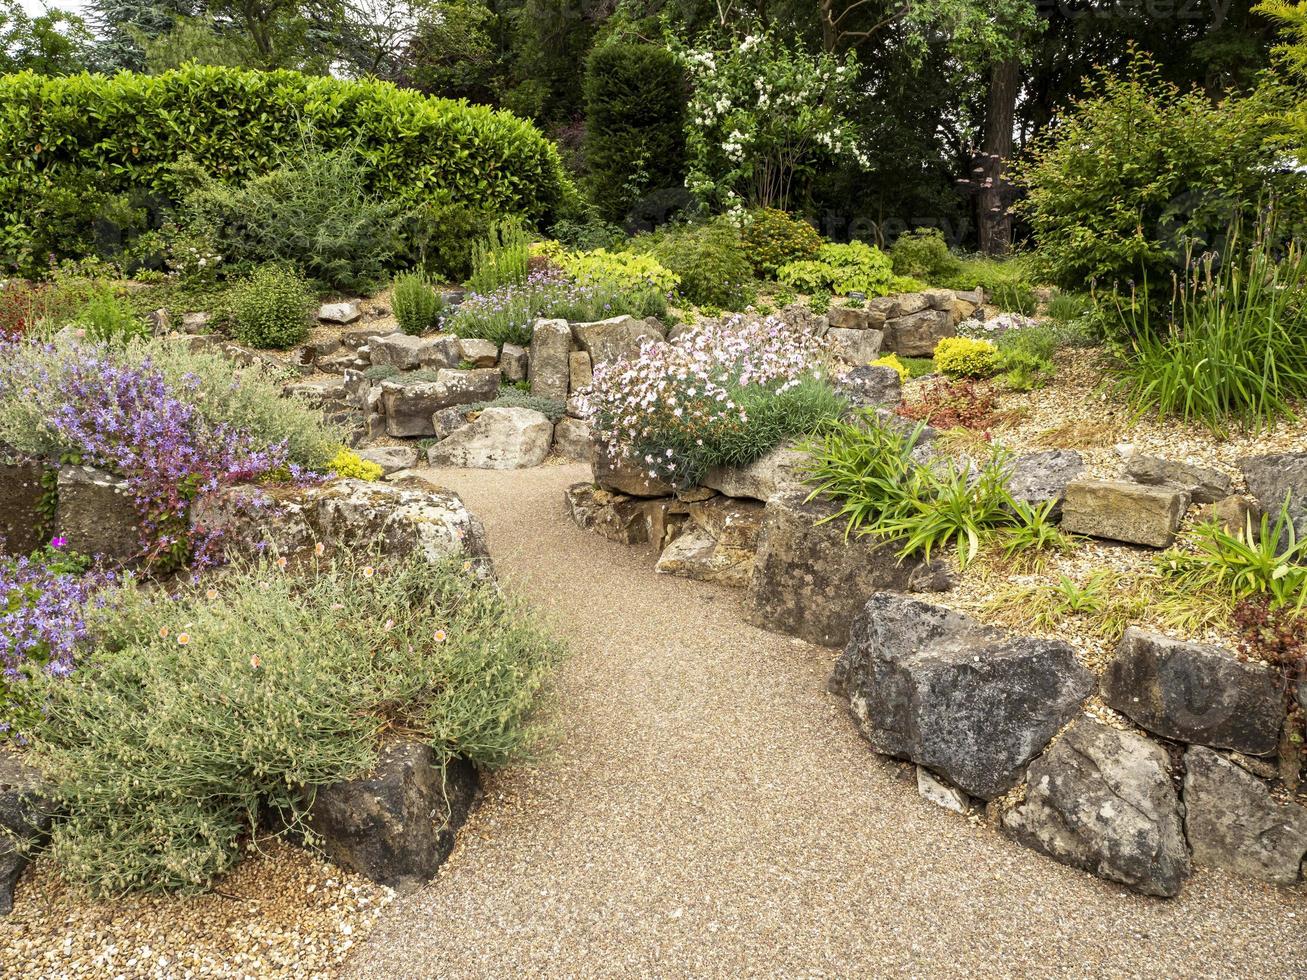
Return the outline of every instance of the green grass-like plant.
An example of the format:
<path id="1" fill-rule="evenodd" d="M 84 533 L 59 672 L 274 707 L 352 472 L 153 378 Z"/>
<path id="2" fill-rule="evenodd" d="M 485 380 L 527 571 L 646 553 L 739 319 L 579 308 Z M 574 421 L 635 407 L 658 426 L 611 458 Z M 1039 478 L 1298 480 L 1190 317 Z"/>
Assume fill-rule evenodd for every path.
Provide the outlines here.
<path id="1" fill-rule="evenodd" d="M 1258 431 L 1282 419 L 1296 420 L 1294 406 L 1307 390 L 1307 257 L 1294 245 L 1279 259 L 1263 233 L 1243 257 L 1220 262 L 1211 254 L 1191 263 L 1185 276 L 1175 281 L 1176 298 L 1169 320 L 1159 328 L 1148 286 L 1118 307 L 1132 340 L 1118 363 L 1116 388 L 1138 416 L 1154 411 L 1160 421 L 1175 418 L 1201 424 L 1217 435 L 1226 435 L 1232 424 Z M 1229 252 L 1239 255 L 1237 244 Z"/>
<path id="2" fill-rule="evenodd" d="M 412 335 L 420 335 L 436 326 L 444 306 L 441 297 L 427 276 L 420 272 L 407 272 L 396 277 L 392 283 L 391 304 L 402 332 Z"/>
<path id="3" fill-rule="evenodd" d="M 522 283 L 527 277 L 530 260 L 530 240 L 521 222 L 516 220 L 505 220 L 493 224 L 487 236 L 473 247 L 472 272 L 467 285 L 472 292 L 482 296 L 488 295 L 501 288 Z"/>
<path id="4" fill-rule="evenodd" d="M 341 561 L 289 575 L 269 559 L 229 570 L 176 597 L 125 586 L 101 615 L 90 667 L 43 685 L 49 708 L 34 743 L 34 758 L 52 781 L 55 799 L 70 815 L 55 826 L 49 852 L 65 876 L 102 895 L 131 890 L 203 890 L 242 854 L 242 842 L 268 823 L 298 823 L 318 786 L 364 773 L 374 764 L 382 734 L 399 731 L 431 744 L 442 761 L 459 755 L 490 769 L 531 755 L 542 731 L 538 710 L 561 652 L 526 610 L 459 556 L 432 565 L 418 557 L 383 566 Z"/>

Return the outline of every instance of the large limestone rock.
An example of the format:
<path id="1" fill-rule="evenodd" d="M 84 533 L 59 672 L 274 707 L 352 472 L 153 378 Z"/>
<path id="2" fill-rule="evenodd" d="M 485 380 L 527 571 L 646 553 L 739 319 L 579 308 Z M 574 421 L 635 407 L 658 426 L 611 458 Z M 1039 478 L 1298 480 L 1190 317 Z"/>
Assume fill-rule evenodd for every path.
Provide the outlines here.
<path id="1" fill-rule="evenodd" d="M 465 371 L 442 369 L 437 372 L 436 381 L 405 381 L 398 379 L 386 379 L 381 386 L 381 403 L 387 434 L 393 437 L 428 437 L 436 434 L 431 418 L 440 410 L 455 406 L 493 400 L 498 393 L 499 373 L 497 369 L 480 369 Z"/>
<path id="2" fill-rule="evenodd" d="M 865 365 L 879 356 L 883 341 L 883 333 L 878 330 L 845 329 L 832 327 L 827 335 L 832 351 L 842 360 L 853 365 Z"/>
<path id="3" fill-rule="evenodd" d="M 567 400 L 570 375 L 569 356 L 572 344 L 572 333 L 567 321 L 540 319 L 534 325 L 528 361 L 529 367 L 528 374 L 532 395 L 562 401 Z"/>
<path id="4" fill-rule="evenodd" d="M 1161 747 L 1140 736 L 1111 728 L 1083 716 L 1042 756 L 1029 767 L 1025 802 L 1003 814 L 1002 828 L 1018 841 L 1055 859 L 1146 894 L 1167 897 L 1175 896 L 1191 869 L 1182 826 L 1183 810 L 1168 773 L 1167 755 Z"/>
<path id="5" fill-rule="evenodd" d="M 227 548 L 246 555 L 269 549 L 292 560 L 312 555 L 316 544 L 322 543 L 327 553 L 377 553 L 383 556 L 401 556 L 417 551 L 432 561 L 461 552 L 489 569 L 489 554 L 484 527 L 453 491 L 427 486 L 408 486 L 351 479 L 340 479 L 314 486 L 266 488 L 250 485 L 237 485 L 200 499 L 192 509 L 192 522 L 198 530 L 216 534 Z"/>
<path id="6" fill-rule="evenodd" d="M 727 496 L 753 499 L 765 502 L 780 489 L 798 485 L 802 480 L 799 470 L 806 461 L 808 456 L 789 445 L 782 445 L 747 466 L 739 467 L 719 467 L 708 471 L 701 481 L 702 486 L 716 490 Z"/>
<path id="7" fill-rule="evenodd" d="M 1127 458 L 1125 465 L 1126 475 L 1136 482 L 1148 485 L 1174 488 L 1188 493 L 1192 502 L 1200 504 L 1210 504 L 1229 496 L 1232 482 L 1229 476 L 1211 468 L 1143 453 L 1134 453 Z"/>
<path id="8" fill-rule="evenodd" d="M 498 362 L 498 348 L 496 344 L 488 340 L 471 338 L 460 338 L 459 343 L 461 361 L 469 363 L 478 368 L 486 368 L 495 367 Z"/>
<path id="9" fill-rule="evenodd" d="M 505 381 L 512 382 L 523 381 L 527 379 L 528 367 L 528 355 L 526 349 L 514 344 L 505 343 L 501 351 L 499 365 Z"/>
<path id="10" fill-rule="evenodd" d="M 441 767 L 430 745 L 404 739 L 382 747 L 374 770 L 365 776 L 317 788 L 308 811 L 308 827 L 321 838 L 324 851 L 336 865 L 402 892 L 410 892 L 430 880 L 453 849 L 456 831 L 461 827 L 481 792 L 475 767 L 458 758 Z"/>
<path id="11" fill-rule="evenodd" d="M 750 585 L 765 506 L 756 502 L 717 496 L 704 501 L 689 503 L 687 507 L 691 522 L 664 550 L 656 566 L 656 572 L 742 588 Z"/>
<path id="12" fill-rule="evenodd" d="M 26 555 L 47 543 L 43 531 L 47 523 L 40 509 L 45 490 L 42 482 L 47 468 L 38 462 L 16 463 L 0 463 L 0 553 L 15 555 Z"/>
<path id="13" fill-rule="evenodd" d="M 564 503 L 567 514 L 580 529 L 594 532 L 611 541 L 622 544 L 641 544 L 649 541 L 650 527 L 644 501 L 629 496 L 608 491 L 587 482 L 570 485 L 564 492 Z"/>
<path id="14" fill-rule="evenodd" d="M 357 320 L 361 315 L 357 303 L 353 301 L 321 304 L 317 316 L 318 320 L 325 323 L 348 324 Z"/>
<path id="15" fill-rule="evenodd" d="M 886 318 L 883 310 L 870 307 L 857 308 L 835 305 L 830 307 L 827 314 L 830 329 L 861 331 L 868 330 L 878 331 L 883 327 Z"/>
<path id="16" fill-rule="evenodd" d="M 8 915 L 13 909 L 13 892 L 18 879 L 29 861 L 29 847 L 40 846 L 48 836 L 52 825 L 54 806 L 47 786 L 36 770 L 24 764 L 16 754 L 8 751 L 0 751 L 0 915 Z"/>
<path id="17" fill-rule="evenodd" d="M 1067 531 L 1111 540 L 1160 548 L 1170 547 L 1189 502 L 1188 493 L 1164 487 L 1151 487 L 1123 481 L 1079 479 L 1067 484 L 1062 512 L 1062 526 Z"/>
<path id="18" fill-rule="evenodd" d="M 1059 516 L 1068 483 L 1080 477 L 1084 471 L 1084 463 L 1081 455 L 1073 450 L 1056 449 L 1046 451 L 1027 453 L 1016 457 L 1009 472 L 1007 488 L 1013 498 L 1038 507 L 1054 500 L 1053 515 Z"/>
<path id="19" fill-rule="evenodd" d="M 1243 458 L 1238 462 L 1250 492 L 1264 514 L 1278 515 L 1287 498 L 1289 515 L 1299 540 L 1307 535 L 1307 453 L 1279 453 Z"/>
<path id="20" fill-rule="evenodd" d="M 837 393 L 847 400 L 850 408 L 859 409 L 877 406 L 895 406 L 902 400 L 902 385 L 899 373 L 889 366 L 864 364 L 831 379 L 831 383 Z"/>
<path id="21" fill-rule="evenodd" d="M 635 359 L 644 343 L 662 341 L 665 335 L 656 319 L 641 320 L 626 315 L 599 321 L 571 324 L 572 337 L 576 345 L 589 355 L 594 366 L 623 358 Z"/>
<path id="22" fill-rule="evenodd" d="M 103 471 L 87 466 L 64 466 L 59 469 L 57 484 L 58 496 L 55 523 L 57 534 L 67 539 L 68 549 L 86 554 L 102 556 L 112 561 L 124 561 L 140 555 L 142 549 L 142 537 L 136 508 L 126 483 Z"/>
<path id="23" fill-rule="evenodd" d="M 1101 682 L 1105 702 L 1150 732 L 1173 740 L 1231 749 L 1250 755 L 1274 755 L 1284 714 L 1282 684 L 1275 670 L 1268 665 L 1240 660 L 1230 651 L 1214 645 L 1183 642 L 1131 626 L 1125 633 Z"/>
<path id="24" fill-rule="evenodd" d="M 567 416 L 558 420 L 554 427 L 554 452 L 563 458 L 593 464 L 595 449 L 591 429 L 587 421 Z"/>
<path id="25" fill-rule="evenodd" d="M 825 646 L 841 646 L 848 640 L 850 627 L 871 593 L 889 589 L 905 591 L 937 585 L 932 568 L 915 558 L 899 559 L 897 543 L 845 534 L 845 526 L 836 516 L 839 506 L 823 497 L 808 501 L 805 488 L 780 489 L 767 501 L 752 580 L 748 591 L 748 617 L 757 625 Z"/>
<path id="26" fill-rule="evenodd" d="M 459 364 L 463 356 L 462 342 L 456 337 L 445 335 L 422 337 L 396 332 L 391 334 L 372 337 L 368 343 L 368 353 L 371 364 L 375 366 L 392 366 L 402 371 L 420 368 L 453 368 Z"/>
<path id="27" fill-rule="evenodd" d="M 584 351 L 572 351 L 569 356 L 569 383 L 571 391 L 579 391 L 590 386 L 593 379 L 593 364 L 590 354 Z"/>
<path id="28" fill-rule="evenodd" d="M 1093 687 L 1093 676 L 1077 661 L 1073 648 L 1060 641 L 1012 636 L 982 625 L 963 614 L 901 595 L 879 592 L 865 602 L 831 679 L 831 690 L 848 698 L 852 716 L 875 751 L 923 764 L 969 794 L 988 801 L 1018 784 L 1026 765 L 1075 714 Z"/>
<path id="29" fill-rule="evenodd" d="M 616 457 L 602 441 L 596 445 L 593 461 L 594 482 L 607 491 L 639 497 L 658 497 L 671 495 L 674 489 L 670 484 L 635 465 L 632 461 Z"/>
<path id="30" fill-rule="evenodd" d="M 358 450 L 359 457 L 365 461 L 370 462 L 381 467 L 384 475 L 389 475 L 396 472 L 413 468 L 418 464 L 418 451 L 413 446 L 382 446 Z"/>
<path id="31" fill-rule="evenodd" d="M 517 469 L 541 465 L 547 456 L 552 442 L 553 426 L 543 413 L 525 408 L 504 408 L 488 407 L 476 419 L 429 448 L 427 458 L 431 466 L 455 466 L 486 469 Z"/>
<path id="32" fill-rule="evenodd" d="M 957 334 L 951 315 L 946 312 L 925 308 L 886 321 L 884 328 L 883 350 L 903 356 L 922 357 L 931 356 L 939 340 Z"/>
<path id="33" fill-rule="evenodd" d="M 1262 781 L 1209 749 L 1194 745 L 1185 754 L 1184 802 L 1186 811 L 1185 827 L 1195 862 L 1275 884 L 1290 885 L 1299 882 L 1307 854 L 1307 808 L 1292 803 L 1282 804 L 1275 801 Z"/>

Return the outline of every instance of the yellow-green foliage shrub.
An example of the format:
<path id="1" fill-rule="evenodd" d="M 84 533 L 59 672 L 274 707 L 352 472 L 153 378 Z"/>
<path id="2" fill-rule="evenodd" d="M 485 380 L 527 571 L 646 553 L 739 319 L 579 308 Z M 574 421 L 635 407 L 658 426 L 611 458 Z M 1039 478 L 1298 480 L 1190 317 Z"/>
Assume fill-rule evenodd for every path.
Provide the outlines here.
<path id="1" fill-rule="evenodd" d="M 558 252 L 552 258 L 568 275 L 579 283 L 626 289 L 651 286 L 664 293 L 674 290 L 680 283 L 680 278 L 650 255 L 624 252 L 611 252 L 601 248 L 586 252 Z"/>
<path id="2" fill-rule="evenodd" d="M 870 362 L 871 366 L 883 366 L 891 368 L 899 374 L 901 381 L 906 381 L 910 378 L 910 373 L 908 369 L 900 360 L 896 354 L 891 353 L 880 357 Z"/>
<path id="3" fill-rule="evenodd" d="M 983 378 L 991 376 L 1000 369 L 1000 356 L 997 348 L 991 341 L 961 337 L 941 338 L 934 351 L 934 362 L 938 371 L 952 378 Z"/>
<path id="4" fill-rule="evenodd" d="M 366 481 L 376 481 L 382 477 L 384 470 L 380 465 L 363 459 L 357 454 L 346 448 L 342 447 L 332 460 L 330 466 L 331 472 L 340 477 L 358 479 Z"/>

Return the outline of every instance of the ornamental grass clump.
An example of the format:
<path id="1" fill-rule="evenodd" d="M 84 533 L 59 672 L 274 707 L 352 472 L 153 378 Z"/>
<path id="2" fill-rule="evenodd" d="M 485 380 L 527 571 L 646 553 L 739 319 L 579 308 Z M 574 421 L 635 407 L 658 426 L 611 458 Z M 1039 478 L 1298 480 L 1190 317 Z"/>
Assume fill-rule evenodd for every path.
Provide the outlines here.
<path id="1" fill-rule="evenodd" d="M 562 651 L 527 611 L 460 555 L 433 564 L 418 555 L 389 565 L 329 560 L 291 575 L 270 557 L 228 569 L 176 595 L 127 587 L 95 625 L 94 670 L 80 671 L 59 684 L 43 683 L 48 712 L 34 739 L 33 758 L 52 781 L 55 800 L 69 816 L 55 826 L 49 853 L 65 877 L 102 895 L 132 890 L 202 890 L 235 862 L 257 833 L 275 827 L 299 827 L 317 786 L 362 775 L 376 763 L 380 740 L 398 734 L 431 744 L 442 763 L 458 755 L 488 769 L 532 756 L 546 727 L 540 709 Z"/>
<path id="2" fill-rule="evenodd" d="M 823 380 L 825 353 L 821 340 L 775 318 L 749 320 L 738 316 L 692 330 L 669 344 L 646 344 L 637 357 L 597 365 L 592 385 L 583 392 L 584 406 L 609 455 L 629 461 L 652 476 L 683 486 L 692 486 L 708 468 L 721 465 L 745 465 L 765 454 L 786 438 L 810 433 L 842 413 L 845 404 Z"/>

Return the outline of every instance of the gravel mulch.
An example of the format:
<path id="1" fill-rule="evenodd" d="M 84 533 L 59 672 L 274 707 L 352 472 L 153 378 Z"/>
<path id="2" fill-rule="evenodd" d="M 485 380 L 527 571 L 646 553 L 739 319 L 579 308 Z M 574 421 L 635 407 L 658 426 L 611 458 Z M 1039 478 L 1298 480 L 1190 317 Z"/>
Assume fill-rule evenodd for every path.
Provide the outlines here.
<path id="1" fill-rule="evenodd" d="M 25 872 L 16 892 L 14 913 L 0 920 L 0 976 L 30 978 L 98 977 L 149 978 L 221 977 L 226 978 L 330 977 L 394 895 L 390 890 L 344 872 L 301 849 L 274 841 L 222 879 L 213 893 L 193 897 L 132 895 L 101 901 L 91 900 L 63 883 L 49 862 L 38 860 Z"/>

